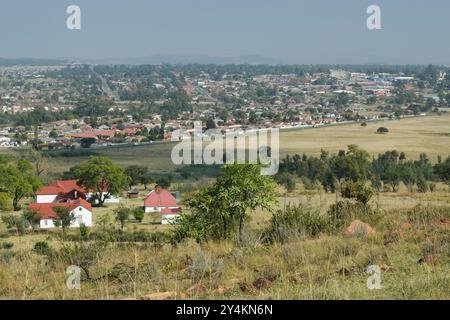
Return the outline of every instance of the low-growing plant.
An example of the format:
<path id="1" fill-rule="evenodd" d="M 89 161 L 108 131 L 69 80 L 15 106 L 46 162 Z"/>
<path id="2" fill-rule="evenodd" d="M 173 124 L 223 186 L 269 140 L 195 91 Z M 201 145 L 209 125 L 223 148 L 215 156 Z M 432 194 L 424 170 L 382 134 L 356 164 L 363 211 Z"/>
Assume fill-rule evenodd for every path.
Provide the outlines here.
<path id="1" fill-rule="evenodd" d="M 13 243 L 9 242 L 3 242 L 1 243 L 0 244 L 0 249 L 4 249 L 8 250 L 12 248 L 14 245 Z"/>
<path id="2" fill-rule="evenodd" d="M 141 224 L 145 216 L 145 212 L 143 207 L 137 207 L 133 209 L 132 212 L 135 219 L 136 220 Z"/>
<path id="3" fill-rule="evenodd" d="M 49 256 L 52 254 L 53 250 L 47 241 L 39 241 L 35 243 L 34 248 L 33 250 L 37 253 L 41 255 Z"/>
<path id="4" fill-rule="evenodd" d="M 406 213 L 409 222 L 416 225 L 427 225 L 438 222 L 443 219 L 450 219 L 450 210 L 448 207 L 426 206 L 422 205 L 418 205 Z"/>
<path id="5" fill-rule="evenodd" d="M 289 205 L 285 210 L 281 210 L 275 213 L 270 220 L 268 228 L 264 231 L 264 238 L 270 242 L 282 242 L 282 243 L 290 241 L 297 240 L 306 236 L 316 236 L 324 232 L 329 232 L 332 230 L 329 218 L 318 211 L 303 205 L 293 206 Z"/>

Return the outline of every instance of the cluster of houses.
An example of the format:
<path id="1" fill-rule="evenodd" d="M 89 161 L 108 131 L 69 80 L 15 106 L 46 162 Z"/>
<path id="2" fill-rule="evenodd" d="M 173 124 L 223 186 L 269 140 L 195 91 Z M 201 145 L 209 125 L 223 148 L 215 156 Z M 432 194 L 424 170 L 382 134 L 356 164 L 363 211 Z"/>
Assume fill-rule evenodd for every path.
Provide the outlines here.
<path id="1" fill-rule="evenodd" d="M 76 180 L 58 180 L 40 189 L 35 195 L 35 202 L 30 204 L 28 210 L 38 213 L 39 219 L 39 227 L 42 229 L 50 229 L 55 227 L 54 221 L 58 219 L 55 207 L 67 207 L 73 215 L 74 219 L 71 223 L 70 227 L 77 228 L 83 225 L 89 227 L 93 227 L 93 214 L 92 203 L 95 203 L 92 191 L 84 189 Z M 177 200 L 173 193 L 157 186 L 145 197 L 144 203 L 145 213 L 159 213 L 161 216 L 161 224 L 172 224 L 177 222 L 181 213 L 181 209 L 177 204 Z M 116 203 L 120 201 L 119 197 L 111 197 L 104 202 L 109 203 Z"/>

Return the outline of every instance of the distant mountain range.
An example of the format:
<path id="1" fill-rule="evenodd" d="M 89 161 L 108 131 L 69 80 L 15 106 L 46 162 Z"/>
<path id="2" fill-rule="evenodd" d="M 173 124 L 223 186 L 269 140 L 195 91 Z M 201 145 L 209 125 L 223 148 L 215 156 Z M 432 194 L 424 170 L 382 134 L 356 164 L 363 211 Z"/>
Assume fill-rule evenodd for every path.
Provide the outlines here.
<path id="1" fill-rule="evenodd" d="M 286 62 L 279 60 L 256 55 L 248 55 L 232 57 L 213 57 L 205 55 L 171 55 L 158 54 L 142 57 L 116 58 L 96 59 L 73 59 L 78 60 L 83 63 L 96 64 L 131 64 L 135 65 L 146 64 L 152 64 L 156 65 L 165 64 L 243 64 L 250 64 L 254 65 L 263 64 L 274 65 L 283 64 Z"/>
<path id="2" fill-rule="evenodd" d="M 401 61 L 392 60 L 385 57 L 373 56 L 367 57 L 363 60 L 355 60 L 345 55 L 340 56 L 336 55 L 333 62 L 329 61 L 326 56 L 304 57 L 303 58 L 293 57 L 278 59 L 270 58 L 258 55 L 246 55 L 231 57 L 213 57 L 205 55 L 171 55 L 157 54 L 141 57 L 115 58 L 94 59 L 86 58 L 76 58 L 72 57 L 56 59 L 22 58 L 10 59 L 0 58 L 0 66 L 33 66 L 56 65 L 63 65 L 71 63 L 111 65 L 116 65 L 120 64 L 133 65 L 150 64 L 154 65 L 169 64 L 175 65 L 178 64 L 215 64 L 219 65 L 234 64 L 265 65 L 299 65 L 297 64 L 310 65 L 316 64 L 325 65 L 351 64 L 358 65 L 368 64 L 381 65 L 418 65 L 422 64 L 418 61 L 404 59 Z"/>

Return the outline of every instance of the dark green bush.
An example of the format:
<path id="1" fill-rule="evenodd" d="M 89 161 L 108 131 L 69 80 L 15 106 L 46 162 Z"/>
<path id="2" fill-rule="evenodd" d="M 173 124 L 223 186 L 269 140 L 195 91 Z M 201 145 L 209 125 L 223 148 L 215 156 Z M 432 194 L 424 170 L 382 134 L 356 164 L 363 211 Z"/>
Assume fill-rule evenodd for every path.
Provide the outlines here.
<path id="1" fill-rule="evenodd" d="M 49 256 L 51 255 L 53 251 L 48 242 L 46 241 L 39 241 L 35 243 L 33 251 L 34 250 L 37 254 Z"/>

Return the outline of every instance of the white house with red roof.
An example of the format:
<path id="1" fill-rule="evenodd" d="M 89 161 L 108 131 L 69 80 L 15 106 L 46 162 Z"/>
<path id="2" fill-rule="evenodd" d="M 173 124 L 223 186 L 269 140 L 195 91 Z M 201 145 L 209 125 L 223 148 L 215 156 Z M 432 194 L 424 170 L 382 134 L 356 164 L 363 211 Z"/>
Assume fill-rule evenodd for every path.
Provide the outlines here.
<path id="1" fill-rule="evenodd" d="M 69 200 L 75 200 L 81 198 L 85 200 L 89 200 L 94 194 L 90 191 L 85 191 L 82 187 L 77 184 L 77 180 L 58 180 L 49 185 L 45 186 L 36 192 L 36 203 L 48 203 L 65 202 Z M 121 200 L 118 197 L 111 195 L 105 201 L 105 203 L 117 203 Z M 106 194 L 108 192 L 103 192 Z"/>
<path id="2" fill-rule="evenodd" d="M 45 186 L 36 192 L 36 203 L 47 203 L 64 202 L 71 199 L 75 200 L 79 198 L 82 198 L 86 200 L 87 196 L 83 188 L 78 185 L 76 180 L 67 180 L 65 181 L 56 181 L 49 185 Z"/>
<path id="3" fill-rule="evenodd" d="M 82 224 L 88 227 L 92 227 L 92 208 L 90 203 L 80 197 L 79 199 L 66 202 L 56 203 L 33 203 L 29 205 L 29 210 L 35 212 L 39 213 L 40 220 L 39 225 L 41 229 L 49 229 L 55 227 L 54 222 L 58 217 L 54 210 L 55 207 L 62 207 L 69 208 L 71 213 L 73 214 L 74 218 L 70 226 L 72 228 L 79 228 Z"/>
<path id="4" fill-rule="evenodd" d="M 175 223 L 178 218 L 180 217 L 181 209 L 177 204 L 176 198 L 167 190 L 161 188 L 158 186 L 149 193 L 145 199 L 144 204 L 146 213 L 152 213 L 159 212 L 161 215 L 161 224 L 170 224 Z"/>

